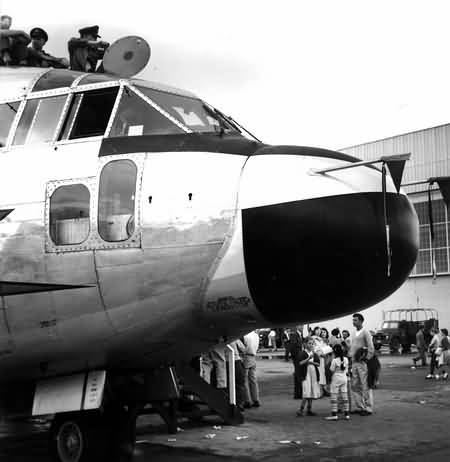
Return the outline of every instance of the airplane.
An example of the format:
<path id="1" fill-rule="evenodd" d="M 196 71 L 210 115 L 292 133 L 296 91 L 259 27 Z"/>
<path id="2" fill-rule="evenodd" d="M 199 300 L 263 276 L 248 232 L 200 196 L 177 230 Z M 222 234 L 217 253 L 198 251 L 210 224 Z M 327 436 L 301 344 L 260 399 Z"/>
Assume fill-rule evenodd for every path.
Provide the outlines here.
<path id="1" fill-rule="evenodd" d="M 329 319 L 366 309 L 393 293 L 405 280 L 414 266 L 418 250 L 418 219 L 407 195 L 374 165 L 360 165 L 357 159 L 337 151 L 310 147 L 271 145 L 261 142 L 233 120 L 191 92 L 158 83 L 112 73 L 85 73 L 53 68 L 2 67 L 0 77 L 0 417 L 53 415 L 51 450 L 60 462 L 88 460 L 131 460 L 135 440 L 136 408 L 152 401 L 153 393 L 176 395 L 175 364 L 186 362 L 225 339 L 230 341 L 258 327 L 279 326 Z M 389 245 L 386 251 L 386 209 L 389 222 Z"/>

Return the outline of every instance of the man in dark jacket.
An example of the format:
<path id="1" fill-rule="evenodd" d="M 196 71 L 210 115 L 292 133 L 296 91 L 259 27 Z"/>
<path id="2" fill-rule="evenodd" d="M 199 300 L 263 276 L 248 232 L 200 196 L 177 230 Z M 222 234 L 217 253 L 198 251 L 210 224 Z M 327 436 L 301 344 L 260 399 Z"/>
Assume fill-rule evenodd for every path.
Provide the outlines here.
<path id="1" fill-rule="evenodd" d="M 289 342 L 288 346 L 290 355 L 292 359 L 294 367 L 294 399 L 302 399 L 302 381 L 303 379 L 301 375 L 299 363 L 299 357 L 301 352 L 303 348 L 303 338 L 302 333 L 303 326 L 297 326 L 296 328 L 290 329 L 289 336 Z"/>
<path id="2" fill-rule="evenodd" d="M 102 59 L 105 51 L 109 47 L 109 43 L 99 40 L 100 36 L 98 33 L 99 31 L 99 26 L 93 26 L 85 27 L 79 30 L 80 38 L 71 38 L 68 43 L 68 46 L 70 58 L 70 68 L 73 70 L 85 72 L 101 72 L 102 68 L 97 69 L 97 62 Z"/>
<path id="3" fill-rule="evenodd" d="M 28 48 L 28 53 L 27 62 L 29 66 L 36 67 L 68 68 L 69 64 L 66 58 L 57 58 L 45 52 L 43 48 L 48 40 L 48 35 L 46 31 L 39 27 L 35 27 L 30 32 L 31 44 Z"/>
<path id="4" fill-rule="evenodd" d="M 28 34 L 21 30 L 11 30 L 12 18 L 7 15 L 2 15 L 0 18 L 0 65 L 26 65 L 27 47 L 31 40 Z"/>
<path id="5" fill-rule="evenodd" d="M 417 361 L 421 360 L 422 364 L 422 366 L 426 366 L 427 364 L 426 355 L 428 346 L 427 345 L 425 341 L 424 329 L 424 325 L 420 325 L 418 332 L 416 334 L 416 345 L 418 353 L 418 356 L 413 358 L 413 362 L 415 367 Z"/>

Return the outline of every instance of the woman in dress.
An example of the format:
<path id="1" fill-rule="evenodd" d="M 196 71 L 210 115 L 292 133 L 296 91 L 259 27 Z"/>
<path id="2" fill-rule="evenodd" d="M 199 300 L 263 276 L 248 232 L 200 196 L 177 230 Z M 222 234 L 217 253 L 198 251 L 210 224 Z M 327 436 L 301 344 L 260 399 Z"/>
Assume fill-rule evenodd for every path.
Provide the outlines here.
<path id="1" fill-rule="evenodd" d="M 326 328 L 322 327 L 321 330 L 320 336 L 323 342 L 322 347 L 322 355 L 320 358 L 321 360 L 320 371 L 323 370 L 325 377 L 325 383 L 320 382 L 325 396 L 330 396 L 330 389 L 332 374 L 330 370 L 331 363 L 333 358 L 333 352 L 332 348 L 329 343 L 329 334 Z"/>
<path id="2" fill-rule="evenodd" d="M 314 328 L 314 334 L 312 338 L 314 342 L 314 346 L 313 348 L 314 352 L 319 358 L 319 383 L 322 393 L 326 393 L 325 388 L 327 382 L 326 380 L 325 367 L 325 363 L 324 350 L 326 346 L 322 332 L 323 331 L 321 327 L 318 326 Z"/>

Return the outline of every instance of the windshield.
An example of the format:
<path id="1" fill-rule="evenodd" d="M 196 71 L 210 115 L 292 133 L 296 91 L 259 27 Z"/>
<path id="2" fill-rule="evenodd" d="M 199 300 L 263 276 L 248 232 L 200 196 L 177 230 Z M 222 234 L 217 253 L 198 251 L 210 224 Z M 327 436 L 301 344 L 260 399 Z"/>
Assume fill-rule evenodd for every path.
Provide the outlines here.
<path id="1" fill-rule="evenodd" d="M 140 91 L 179 121 L 194 132 L 201 133 L 229 133 L 240 134 L 239 129 L 232 122 L 227 119 L 218 111 L 198 99 L 141 87 L 137 87 Z"/>
<path id="2" fill-rule="evenodd" d="M 181 134 L 185 132 L 172 121 L 163 115 L 134 92 L 126 88 L 122 95 L 109 135 L 109 137 L 137 136 L 150 135 L 160 135 Z"/>

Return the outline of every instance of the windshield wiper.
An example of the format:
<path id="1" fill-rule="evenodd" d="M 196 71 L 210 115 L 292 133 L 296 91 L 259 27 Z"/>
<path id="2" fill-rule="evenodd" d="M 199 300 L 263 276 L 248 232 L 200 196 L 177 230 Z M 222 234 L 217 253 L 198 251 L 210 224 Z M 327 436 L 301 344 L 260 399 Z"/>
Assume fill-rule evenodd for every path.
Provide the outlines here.
<path id="1" fill-rule="evenodd" d="M 215 120 L 217 120 L 219 129 L 217 131 L 217 125 L 213 124 L 214 129 L 218 134 L 218 135 L 222 137 L 228 128 L 225 122 L 218 112 L 217 113 L 216 109 L 211 107 L 204 103 L 203 104 L 203 109 Z"/>
<path id="2" fill-rule="evenodd" d="M 233 123 L 233 125 L 239 127 L 240 131 L 244 131 L 258 142 L 262 143 L 263 142 L 259 139 L 252 133 L 247 129 L 241 125 L 230 116 L 227 116 L 227 120 L 228 120 Z"/>
<path id="3" fill-rule="evenodd" d="M 222 124 L 223 123 L 223 119 L 231 125 L 240 133 L 245 132 L 255 140 L 261 143 L 263 142 L 259 139 L 252 133 L 244 127 L 241 125 L 230 116 L 227 116 L 216 108 L 213 108 L 214 112 L 218 115 L 220 120 L 222 120 Z"/>

